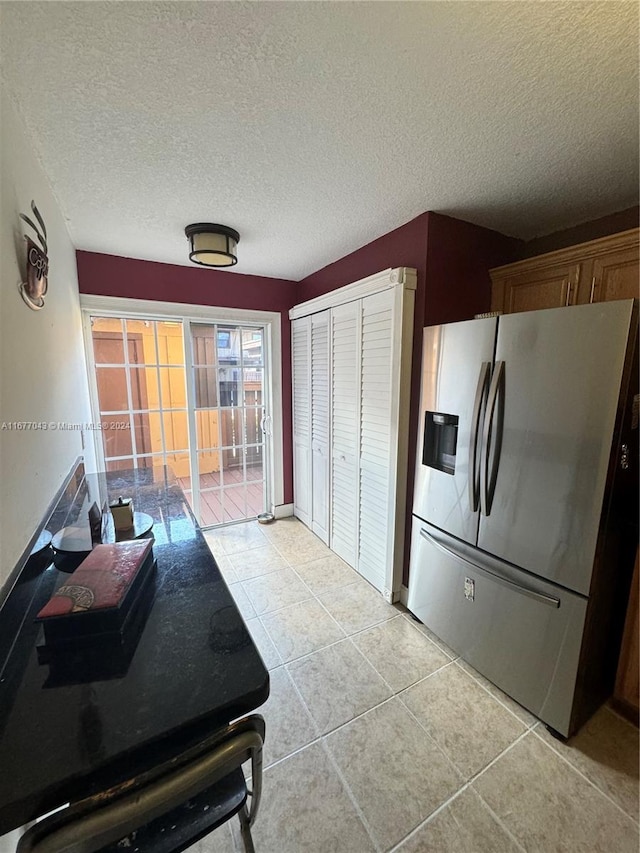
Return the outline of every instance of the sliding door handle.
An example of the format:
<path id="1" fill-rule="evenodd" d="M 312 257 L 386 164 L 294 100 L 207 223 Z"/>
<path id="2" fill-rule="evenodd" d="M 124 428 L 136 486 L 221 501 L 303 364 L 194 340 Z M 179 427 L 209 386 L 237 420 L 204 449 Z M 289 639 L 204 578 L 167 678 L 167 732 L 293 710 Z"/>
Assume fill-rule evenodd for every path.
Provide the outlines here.
<path id="1" fill-rule="evenodd" d="M 489 516 L 496 486 L 502 443 L 504 416 L 505 392 L 505 361 L 498 361 L 495 365 L 490 387 L 484 419 L 482 444 L 480 464 L 480 491 L 481 511 L 485 516 Z M 493 446 L 493 459 L 491 452 Z"/>
<path id="2" fill-rule="evenodd" d="M 266 414 L 266 410 L 264 408 L 261 420 L 260 425 L 261 430 L 264 436 L 271 436 L 271 428 L 272 420 L 271 416 Z"/>
<path id="3" fill-rule="evenodd" d="M 560 599 L 534 590 L 529 587 L 519 584 L 507 578 L 478 565 L 474 562 L 468 559 L 443 543 L 425 529 L 421 527 L 420 535 L 430 543 L 448 556 L 470 567 L 472 570 L 488 577 L 494 582 L 506 587 L 518 593 L 526 596 L 546 605 L 556 608 L 560 607 L 561 603 Z"/>
<path id="4" fill-rule="evenodd" d="M 477 511 L 479 502 L 478 438 L 482 408 L 485 401 L 489 379 L 490 362 L 483 362 L 480 369 L 473 409 L 469 447 L 468 483 L 469 493 L 469 502 L 472 512 Z"/>

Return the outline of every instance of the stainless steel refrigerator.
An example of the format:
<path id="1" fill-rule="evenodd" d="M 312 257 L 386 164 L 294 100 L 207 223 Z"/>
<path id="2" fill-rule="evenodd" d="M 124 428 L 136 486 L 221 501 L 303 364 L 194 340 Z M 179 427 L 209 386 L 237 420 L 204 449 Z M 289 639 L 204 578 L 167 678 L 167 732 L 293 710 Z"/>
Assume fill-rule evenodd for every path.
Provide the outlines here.
<path id="1" fill-rule="evenodd" d="M 611 693 L 637 534 L 637 395 L 637 306 L 633 300 L 536 311 L 425 328 L 424 333 L 420 416 L 413 510 L 408 609 L 481 673 L 563 736 L 571 735 Z"/>

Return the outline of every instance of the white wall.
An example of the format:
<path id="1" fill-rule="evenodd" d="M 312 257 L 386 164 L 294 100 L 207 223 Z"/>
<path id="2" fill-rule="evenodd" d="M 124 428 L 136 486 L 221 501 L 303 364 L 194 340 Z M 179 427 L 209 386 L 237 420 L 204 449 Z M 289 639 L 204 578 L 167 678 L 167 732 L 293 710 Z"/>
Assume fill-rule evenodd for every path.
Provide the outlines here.
<path id="1" fill-rule="evenodd" d="M 0 587 L 10 573 L 77 456 L 83 453 L 81 433 L 76 431 L 15 431 L 1 428 L 3 423 L 18 421 L 83 423 L 91 420 L 83 347 L 75 252 L 50 185 L 28 140 L 15 108 L 3 86 L 0 107 L 0 199 L 1 207 L 0 230 Z M 45 307 L 40 311 L 33 311 L 23 302 L 17 286 L 22 277 L 25 253 L 24 235 L 32 230 L 18 218 L 20 211 L 30 215 L 30 203 L 34 199 L 47 225 L 49 253 L 49 287 Z M 86 453 L 93 453 L 90 438 Z M 92 457 L 86 463 L 92 467 Z"/>

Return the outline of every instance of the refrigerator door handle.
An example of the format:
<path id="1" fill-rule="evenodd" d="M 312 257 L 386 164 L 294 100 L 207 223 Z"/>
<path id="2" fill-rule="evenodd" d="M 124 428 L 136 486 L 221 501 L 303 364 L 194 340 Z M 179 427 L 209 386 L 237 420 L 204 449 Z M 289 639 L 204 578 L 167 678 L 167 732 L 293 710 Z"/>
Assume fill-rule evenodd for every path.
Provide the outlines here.
<path id="1" fill-rule="evenodd" d="M 478 436 L 483 402 L 486 395 L 489 380 L 490 362 L 483 362 L 480 369 L 473 409 L 471 431 L 469 446 L 469 475 L 468 479 L 469 495 L 469 502 L 472 512 L 477 512 L 479 504 L 479 482 L 478 459 Z"/>
<path id="2" fill-rule="evenodd" d="M 480 490 L 481 512 L 486 516 L 490 515 L 497 479 L 501 451 L 504 419 L 505 391 L 505 362 L 497 360 L 491 382 L 484 419 L 480 469 Z M 492 440 L 495 434 L 493 460 L 489 471 Z"/>
<path id="3" fill-rule="evenodd" d="M 464 564 L 469 566 L 474 570 L 491 578 L 491 580 L 499 584 L 548 606 L 559 608 L 561 603 L 560 599 L 541 593 L 503 577 L 480 566 L 448 547 L 431 534 L 426 529 L 420 528 L 420 535 L 448 556 L 453 558 Z"/>

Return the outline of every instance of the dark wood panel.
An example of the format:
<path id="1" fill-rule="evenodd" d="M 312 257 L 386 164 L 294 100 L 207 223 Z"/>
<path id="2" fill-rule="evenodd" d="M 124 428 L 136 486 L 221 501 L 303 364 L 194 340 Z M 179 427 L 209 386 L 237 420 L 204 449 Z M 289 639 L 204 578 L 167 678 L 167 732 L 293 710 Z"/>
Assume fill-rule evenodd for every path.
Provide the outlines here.
<path id="1" fill-rule="evenodd" d="M 639 645 L 639 634 L 640 630 L 639 615 L 639 570 L 638 553 L 636 553 L 636 559 L 619 662 L 614 697 L 615 706 L 637 724 L 640 716 L 640 697 L 639 670 L 640 666 Z"/>

